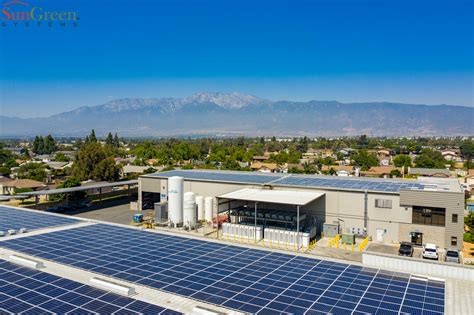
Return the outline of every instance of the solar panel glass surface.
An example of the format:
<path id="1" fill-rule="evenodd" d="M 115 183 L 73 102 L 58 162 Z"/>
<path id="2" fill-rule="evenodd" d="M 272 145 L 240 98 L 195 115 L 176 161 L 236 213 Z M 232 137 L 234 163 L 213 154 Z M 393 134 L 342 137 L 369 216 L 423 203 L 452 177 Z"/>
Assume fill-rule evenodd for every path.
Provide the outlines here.
<path id="1" fill-rule="evenodd" d="M 422 312 L 428 309 L 435 314 L 442 314 L 444 310 L 444 283 L 426 280 L 422 289 L 418 284 L 418 280 L 413 280 L 410 275 L 305 257 L 240 247 L 205 241 L 99 224 L 2 242 L 0 246 L 125 280 L 210 303 L 249 313 L 290 313 L 297 314 L 322 312 L 363 314 L 369 311 L 386 314 L 396 314 L 403 309 L 412 309 Z"/>
<path id="2" fill-rule="evenodd" d="M 239 173 L 233 172 L 212 172 L 185 170 L 174 170 L 148 175 L 148 176 L 168 178 L 172 176 L 180 176 L 186 179 L 214 181 L 243 183 L 258 184 L 268 184 L 288 186 L 296 186 L 320 188 L 346 189 L 375 191 L 386 192 L 398 192 L 402 189 L 423 189 L 424 185 L 419 183 L 413 182 L 412 183 L 382 180 L 354 179 L 344 179 L 330 176 L 324 177 L 319 177 L 289 174 L 278 174 L 270 175 L 255 173 L 243 172 Z"/>
<path id="3" fill-rule="evenodd" d="M 73 224 L 81 221 L 72 218 L 50 215 L 33 211 L 27 211 L 13 208 L 9 207 L 4 207 L 0 206 L 0 231 L 6 232 L 11 229 L 17 231 L 22 228 L 27 228 L 28 230 L 32 230 L 62 225 Z"/>
<path id="4" fill-rule="evenodd" d="M 0 260 L 0 313 L 5 314 L 87 314 L 94 313 L 109 314 L 113 313 L 118 314 L 181 314 L 176 312 L 151 304 L 98 289 L 73 281 L 43 272 L 15 265 L 4 260 Z"/>

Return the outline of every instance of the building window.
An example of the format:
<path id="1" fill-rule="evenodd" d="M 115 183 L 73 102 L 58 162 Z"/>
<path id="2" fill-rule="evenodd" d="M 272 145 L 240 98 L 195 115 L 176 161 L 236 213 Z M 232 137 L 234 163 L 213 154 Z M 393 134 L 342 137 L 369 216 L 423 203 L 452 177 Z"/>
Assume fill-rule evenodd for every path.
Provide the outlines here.
<path id="1" fill-rule="evenodd" d="M 451 246 L 457 246 L 457 237 L 451 237 Z"/>
<path id="2" fill-rule="evenodd" d="M 452 223 L 458 223 L 458 214 L 452 214 Z"/>
<path id="3" fill-rule="evenodd" d="M 378 208 L 386 208 L 391 209 L 392 207 L 392 200 L 380 199 L 375 199 L 375 207 Z"/>
<path id="4" fill-rule="evenodd" d="M 414 206 L 412 212 L 412 224 L 418 224 L 438 226 L 445 226 L 445 214 L 446 210 L 444 208 L 424 207 Z"/>

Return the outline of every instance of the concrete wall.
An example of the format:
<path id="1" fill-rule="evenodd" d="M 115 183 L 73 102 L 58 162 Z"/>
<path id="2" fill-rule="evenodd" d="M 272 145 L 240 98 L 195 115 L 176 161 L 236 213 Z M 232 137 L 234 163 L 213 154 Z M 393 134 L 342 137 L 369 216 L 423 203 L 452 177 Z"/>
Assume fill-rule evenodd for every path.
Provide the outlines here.
<path id="1" fill-rule="evenodd" d="M 403 206 L 421 206 L 442 208 L 446 208 L 446 216 L 444 232 L 444 243 L 436 244 L 448 248 L 455 247 L 451 245 L 451 237 L 457 237 L 457 249 L 462 249 L 463 241 L 463 233 L 464 197 L 464 193 L 443 192 L 416 190 L 402 190 L 400 194 L 400 204 Z M 459 222 L 455 223 L 452 220 L 452 214 L 457 214 Z"/>
<path id="2" fill-rule="evenodd" d="M 410 242 L 411 240 L 410 232 L 419 232 L 423 233 L 423 241 L 422 239 L 423 244 L 429 243 L 433 243 L 441 247 L 443 247 L 445 243 L 445 227 L 414 224 L 399 224 L 399 237 L 400 241 L 405 241 Z"/>
<path id="3" fill-rule="evenodd" d="M 391 256 L 387 256 L 380 254 L 375 254 L 364 252 L 362 255 L 362 263 L 368 266 L 378 268 L 383 268 L 397 270 L 404 272 L 423 275 L 440 278 L 448 278 L 471 281 L 474 281 L 474 268 L 470 266 L 464 266 L 423 260 L 423 261 L 407 257 L 400 258 Z"/>

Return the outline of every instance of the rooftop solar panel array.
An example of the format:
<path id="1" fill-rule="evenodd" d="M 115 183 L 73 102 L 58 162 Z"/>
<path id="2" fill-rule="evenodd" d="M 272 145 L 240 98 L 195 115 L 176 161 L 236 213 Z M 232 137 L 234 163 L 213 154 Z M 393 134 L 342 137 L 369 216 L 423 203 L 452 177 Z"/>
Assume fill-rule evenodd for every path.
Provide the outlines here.
<path id="1" fill-rule="evenodd" d="M 168 178 L 172 176 L 181 176 L 186 179 L 241 183 L 256 184 L 268 184 L 288 186 L 298 186 L 320 188 L 347 189 L 356 190 L 364 190 L 386 192 L 392 193 L 398 192 L 402 189 L 424 189 L 424 185 L 418 182 L 409 182 L 378 180 L 356 179 L 343 179 L 329 176 L 323 177 L 309 176 L 289 174 L 279 174 L 271 175 L 241 172 L 242 173 L 230 172 L 212 172 L 200 171 L 178 170 L 152 174 L 147 176 L 161 177 Z"/>
<path id="2" fill-rule="evenodd" d="M 168 178 L 174 176 L 181 176 L 187 179 L 191 179 L 213 181 L 221 181 L 228 182 L 245 183 L 264 184 L 278 179 L 284 176 L 282 174 L 268 175 L 249 172 L 215 172 L 195 171 L 175 170 L 158 173 L 150 174 L 147 176 L 153 176 L 164 177 Z"/>
<path id="3" fill-rule="evenodd" d="M 15 250 L 102 274 L 243 312 L 265 314 L 287 313 L 300 314 L 325 314 L 329 312 L 336 314 L 396 314 L 400 312 L 442 314 L 444 310 L 444 283 L 429 280 L 421 281 L 406 274 L 292 255 L 246 248 L 205 241 L 98 224 L 74 229 L 48 233 L 31 237 L 2 241 L 0 245 Z"/>
<path id="4" fill-rule="evenodd" d="M 401 182 L 379 181 L 360 180 L 342 179 L 332 178 L 310 177 L 291 176 L 289 177 L 285 177 L 273 183 L 275 184 L 297 186 L 322 187 L 335 188 L 376 191 L 389 192 L 398 192 L 402 189 L 422 189 L 423 185 L 415 182 Z"/>
<path id="5" fill-rule="evenodd" d="M 60 216 L 50 215 L 43 213 L 22 210 L 9 207 L 4 207 L 0 206 L 0 231 L 6 232 L 9 230 L 13 230 L 17 231 L 22 228 L 27 228 L 28 230 L 32 230 L 76 223 L 81 221 L 74 219 Z"/>
<path id="6" fill-rule="evenodd" d="M 101 290 L 73 281 L 43 272 L 18 266 L 0 259 L 0 314 L 89 314 L 94 313 L 109 314 L 113 313 L 118 314 L 181 314 L 176 312 L 151 304 L 118 295 Z"/>

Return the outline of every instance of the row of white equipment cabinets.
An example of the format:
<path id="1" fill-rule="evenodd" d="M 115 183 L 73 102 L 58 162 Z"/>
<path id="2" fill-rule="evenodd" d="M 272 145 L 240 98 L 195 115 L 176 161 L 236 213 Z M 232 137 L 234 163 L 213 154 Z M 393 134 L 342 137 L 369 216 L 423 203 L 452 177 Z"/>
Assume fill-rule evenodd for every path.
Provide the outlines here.
<path id="1" fill-rule="evenodd" d="M 252 241 L 261 242 L 263 240 L 267 245 L 282 246 L 293 246 L 308 247 L 310 242 L 310 234 L 301 232 L 299 234 L 299 243 L 298 240 L 298 233 L 295 231 L 286 230 L 282 229 L 268 228 L 263 229 L 262 226 L 247 225 L 228 223 L 223 223 L 222 228 L 222 235 L 224 239 L 227 239 L 243 241 Z"/>

